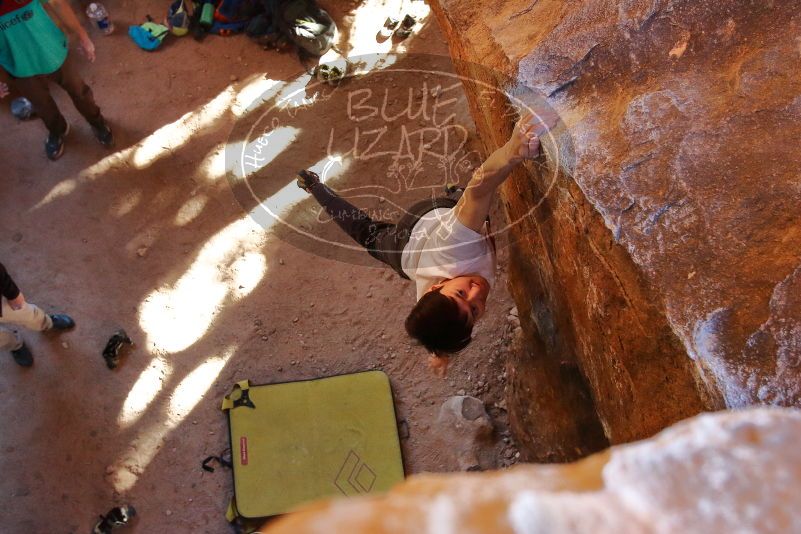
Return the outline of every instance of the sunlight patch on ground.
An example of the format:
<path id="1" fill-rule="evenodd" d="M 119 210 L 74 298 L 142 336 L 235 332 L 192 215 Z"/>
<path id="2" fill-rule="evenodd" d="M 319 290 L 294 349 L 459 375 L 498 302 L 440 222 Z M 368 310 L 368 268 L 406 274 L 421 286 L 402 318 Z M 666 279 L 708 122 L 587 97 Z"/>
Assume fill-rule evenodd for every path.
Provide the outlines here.
<path id="1" fill-rule="evenodd" d="M 141 169 L 148 167 L 157 160 L 171 153 L 185 144 L 193 134 L 200 133 L 221 118 L 230 107 L 236 94 L 233 88 L 229 86 L 212 100 L 197 110 L 187 113 L 177 120 L 160 128 L 139 143 L 133 154 L 132 163 L 136 168 Z"/>
<path id="2" fill-rule="evenodd" d="M 396 43 L 392 36 L 384 37 L 379 34 L 389 16 L 400 21 L 408 13 L 417 19 L 416 33 L 429 17 L 430 9 L 426 2 L 407 0 L 366 0 L 357 7 L 349 18 L 350 31 L 346 34 L 349 38 L 346 43 L 340 41 L 340 47 L 348 50 L 348 58 L 355 63 L 355 73 L 362 74 L 377 69 L 387 68 L 396 62 L 399 56 L 407 52 L 409 43 L 416 37 L 415 33 L 406 39 Z M 320 60 L 319 62 L 344 68 L 344 60 L 337 50 L 331 49 Z"/>
<path id="3" fill-rule="evenodd" d="M 204 397 L 233 354 L 233 349 L 229 348 L 220 356 L 208 358 L 185 377 L 175 389 L 171 397 L 167 417 L 169 424 L 173 427 L 177 426 Z"/>
<path id="4" fill-rule="evenodd" d="M 169 378 L 172 370 L 171 365 L 165 360 L 157 356 L 151 362 L 142 372 L 127 396 L 117 420 L 119 428 L 126 428 L 139 419 L 161 390 L 163 386 L 163 382 Z"/>
<path id="5" fill-rule="evenodd" d="M 207 196 L 203 194 L 197 194 L 186 201 L 177 212 L 174 221 L 177 226 L 183 226 L 193 221 L 203 210 L 208 200 Z"/>
<path id="6" fill-rule="evenodd" d="M 126 195 L 119 203 L 111 207 L 110 210 L 111 214 L 118 218 L 125 216 L 129 213 L 140 203 L 142 195 L 141 191 L 135 190 Z"/>
<path id="7" fill-rule="evenodd" d="M 219 374 L 236 351 L 234 347 L 229 347 L 221 351 L 221 356 L 212 356 L 202 362 L 181 381 L 170 396 L 169 404 L 162 419 L 140 430 L 135 438 L 113 464 L 106 471 L 107 480 L 111 483 L 116 491 L 122 493 L 131 489 L 164 444 L 167 437 L 189 414 L 205 396 Z"/>
<path id="8" fill-rule="evenodd" d="M 272 162 L 275 158 L 295 141 L 301 130 L 291 126 L 279 126 L 279 127 L 262 133 L 251 141 L 235 154 L 236 159 L 232 162 L 234 166 L 234 174 L 238 179 L 256 173 Z"/>
<path id="9" fill-rule="evenodd" d="M 238 92 L 231 107 L 232 113 L 238 117 L 242 117 L 260 107 L 266 103 L 281 89 L 283 82 L 267 78 L 262 75 L 260 75 L 251 81 L 245 82 Z"/>
<path id="10" fill-rule="evenodd" d="M 243 217 L 230 224 L 207 241 L 187 271 L 176 282 L 161 287 L 149 294 L 139 306 L 139 323 L 147 336 L 149 345 L 153 344 L 158 349 L 173 353 L 183 351 L 201 338 L 211 325 L 227 297 L 238 299 L 249 293 L 266 272 L 266 262 L 260 257 L 264 238 L 263 231 L 248 217 Z M 245 279 L 248 283 L 243 289 L 239 281 Z"/>

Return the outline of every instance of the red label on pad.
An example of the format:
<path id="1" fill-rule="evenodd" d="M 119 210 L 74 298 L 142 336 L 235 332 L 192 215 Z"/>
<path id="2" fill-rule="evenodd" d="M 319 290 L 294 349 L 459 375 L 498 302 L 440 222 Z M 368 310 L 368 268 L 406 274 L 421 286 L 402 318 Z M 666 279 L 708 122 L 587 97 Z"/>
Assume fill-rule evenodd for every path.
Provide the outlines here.
<path id="1" fill-rule="evenodd" d="M 247 437 L 243 436 L 240 439 L 240 461 L 241 465 L 248 465 L 248 450 Z"/>

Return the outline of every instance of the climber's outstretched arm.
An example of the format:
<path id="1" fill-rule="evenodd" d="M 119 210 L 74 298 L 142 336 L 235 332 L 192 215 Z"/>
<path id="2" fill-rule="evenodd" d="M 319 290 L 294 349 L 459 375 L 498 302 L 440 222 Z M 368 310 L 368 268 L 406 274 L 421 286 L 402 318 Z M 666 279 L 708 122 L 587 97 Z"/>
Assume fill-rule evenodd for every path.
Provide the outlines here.
<path id="1" fill-rule="evenodd" d="M 487 159 L 474 173 L 456 207 L 457 218 L 465 226 L 477 232 L 481 230 L 489 213 L 492 200 L 497 189 L 509 175 L 514 166 L 525 159 L 531 159 L 537 156 L 540 146 L 538 134 L 547 131 L 547 127 L 540 123 L 532 123 L 533 115 L 529 112 L 518 121 L 508 142 L 491 154 Z"/>

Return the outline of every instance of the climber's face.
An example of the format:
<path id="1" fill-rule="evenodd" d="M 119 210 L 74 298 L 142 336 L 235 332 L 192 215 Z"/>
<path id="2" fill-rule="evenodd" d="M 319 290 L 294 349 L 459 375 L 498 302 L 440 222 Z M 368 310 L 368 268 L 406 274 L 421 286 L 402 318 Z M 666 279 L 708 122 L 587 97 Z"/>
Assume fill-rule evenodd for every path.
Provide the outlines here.
<path id="1" fill-rule="evenodd" d="M 486 279 L 477 275 L 467 275 L 453 278 L 442 282 L 436 285 L 432 288 L 440 288 L 440 293 L 450 298 L 456 302 L 465 317 L 467 317 L 470 324 L 473 324 L 484 315 L 486 307 L 486 301 L 490 287 Z"/>

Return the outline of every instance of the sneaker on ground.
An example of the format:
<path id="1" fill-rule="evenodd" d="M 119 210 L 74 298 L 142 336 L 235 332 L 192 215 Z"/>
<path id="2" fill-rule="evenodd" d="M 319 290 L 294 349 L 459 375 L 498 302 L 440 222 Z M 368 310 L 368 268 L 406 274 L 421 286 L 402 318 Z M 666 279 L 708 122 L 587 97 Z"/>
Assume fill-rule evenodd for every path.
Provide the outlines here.
<path id="1" fill-rule="evenodd" d="M 65 131 L 62 135 L 55 135 L 51 133 L 46 140 L 45 147 L 47 157 L 52 161 L 59 159 L 63 155 L 64 149 L 64 138 L 70 133 L 70 126 L 68 122 Z"/>
<path id="2" fill-rule="evenodd" d="M 98 126 L 92 125 L 92 129 L 94 134 L 96 138 L 102 146 L 108 147 L 112 146 L 114 142 L 112 131 L 104 119 L 102 125 Z"/>
<path id="3" fill-rule="evenodd" d="M 74 320 L 70 316 L 63 314 L 51 314 L 50 317 L 52 321 L 52 329 L 57 330 L 67 330 L 73 328 L 75 324 Z"/>
<path id="4" fill-rule="evenodd" d="M 24 343 L 19 349 L 13 350 L 11 352 L 15 362 L 19 365 L 25 367 L 29 367 L 33 365 L 33 357 L 30 351 Z"/>

